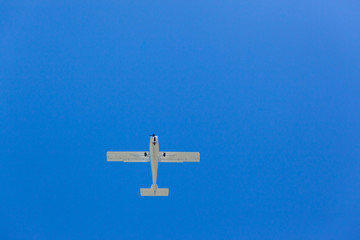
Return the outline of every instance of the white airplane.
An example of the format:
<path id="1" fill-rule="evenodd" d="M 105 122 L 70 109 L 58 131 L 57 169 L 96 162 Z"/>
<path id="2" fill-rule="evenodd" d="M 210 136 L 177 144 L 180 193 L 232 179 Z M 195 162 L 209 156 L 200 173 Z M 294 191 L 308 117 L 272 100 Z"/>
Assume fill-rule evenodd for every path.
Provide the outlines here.
<path id="1" fill-rule="evenodd" d="M 200 162 L 200 152 L 159 152 L 159 146 L 158 137 L 153 134 L 150 138 L 150 154 L 147 152 L 107 152 L 107 161 L 114 162 L 112 161 L 129 162 L 151 162 L 152 178 L 153 183 L 150 188 L 141 188 L 140 190 L 141 196 L 168 196 L 169 192 L 169 188 L 158 188 L 156 183 L 157 179 L 158 162 L 173 162 L 177 163 L 188 162 Z"/>

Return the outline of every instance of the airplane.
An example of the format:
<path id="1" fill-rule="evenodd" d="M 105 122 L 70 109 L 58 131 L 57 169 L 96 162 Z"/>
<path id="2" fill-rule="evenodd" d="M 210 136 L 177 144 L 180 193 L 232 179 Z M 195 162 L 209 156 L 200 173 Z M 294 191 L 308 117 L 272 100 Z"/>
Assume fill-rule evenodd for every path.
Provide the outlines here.
<path id="1" fill-rule="evenodd" d="M 141 188 L 140 191 L 141 196 L 169 196 L 169 188 L 158 188 L 157 183 L 157 171 L 159 162 L 171 162 L 175 163 L 190 162 L 200 162 L 200 152 L 159 152 L 159 140 L 157 135 L 152 134 L 150 138 L 150 145 L 149 152 L 107 152 L 107 162 L 150 162 L 151 166 L 152 176 L 152 182 L 151 188 Z"/>

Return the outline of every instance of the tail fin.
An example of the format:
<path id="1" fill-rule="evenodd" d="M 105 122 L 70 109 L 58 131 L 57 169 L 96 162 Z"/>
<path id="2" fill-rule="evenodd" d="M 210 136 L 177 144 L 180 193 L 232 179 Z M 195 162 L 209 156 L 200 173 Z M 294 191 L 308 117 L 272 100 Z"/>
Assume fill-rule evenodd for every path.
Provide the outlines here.
<path id="1" fill-rule="evenodd" d="M 154 188 L 153 186 L 150 188 L 141 188 L 140 190 L 141 196 L 168 196 L 169 192 L 169 189 L 167 188 Z"/>

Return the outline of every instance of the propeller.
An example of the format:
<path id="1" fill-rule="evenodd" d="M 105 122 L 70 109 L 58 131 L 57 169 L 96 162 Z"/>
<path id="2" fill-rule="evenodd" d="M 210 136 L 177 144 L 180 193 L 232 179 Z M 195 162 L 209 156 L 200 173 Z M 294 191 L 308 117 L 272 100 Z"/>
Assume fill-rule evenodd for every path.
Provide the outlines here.
<path id="1" fill-rule="evenodd" d="M 155 137 L 155 133 L 151 134 L 153 135 L 148 135 L 151 136 Z"/>

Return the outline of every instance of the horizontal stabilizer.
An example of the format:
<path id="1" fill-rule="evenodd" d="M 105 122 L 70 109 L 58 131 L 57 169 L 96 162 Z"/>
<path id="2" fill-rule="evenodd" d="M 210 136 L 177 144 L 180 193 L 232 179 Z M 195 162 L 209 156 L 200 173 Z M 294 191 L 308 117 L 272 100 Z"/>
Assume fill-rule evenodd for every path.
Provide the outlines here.
<path id="1" fill-rule="evenodd" d="M 155 192 L 153 189 L 154 188 L 141 188 L 140 190 L 141 196 L 168 196 L 169 192 L 169 189 L 167 188 L 157 188 Z"/>

